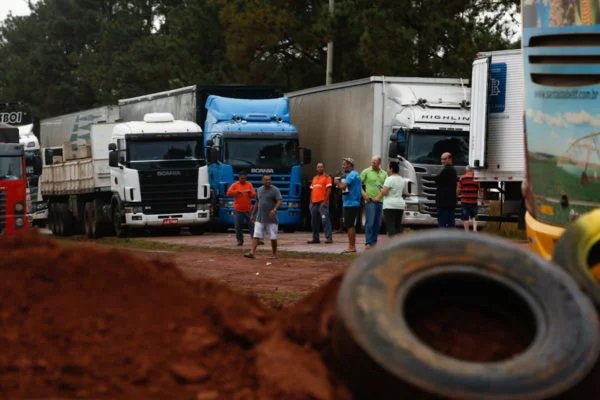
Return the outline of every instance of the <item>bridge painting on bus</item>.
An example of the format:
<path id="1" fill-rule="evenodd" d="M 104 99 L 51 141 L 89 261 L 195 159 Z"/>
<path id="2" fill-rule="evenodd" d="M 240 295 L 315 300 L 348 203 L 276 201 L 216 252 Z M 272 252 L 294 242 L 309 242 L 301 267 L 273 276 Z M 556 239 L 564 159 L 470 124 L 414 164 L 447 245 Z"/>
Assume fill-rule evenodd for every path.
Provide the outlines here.
<path id="1" fill-rule="evenodd" d="M 555 0 L 523 0 L 523 34 L 525 70 L 525 118 L 527 137 L 527 157 L 529 172 L 529 211 L 539 222 L 563 227 L 583 213 L 600 206 L 600 96 L 600 64 L 597 60 L 600 56 L 600 2 L 596 0 L 559 1 Z"/>

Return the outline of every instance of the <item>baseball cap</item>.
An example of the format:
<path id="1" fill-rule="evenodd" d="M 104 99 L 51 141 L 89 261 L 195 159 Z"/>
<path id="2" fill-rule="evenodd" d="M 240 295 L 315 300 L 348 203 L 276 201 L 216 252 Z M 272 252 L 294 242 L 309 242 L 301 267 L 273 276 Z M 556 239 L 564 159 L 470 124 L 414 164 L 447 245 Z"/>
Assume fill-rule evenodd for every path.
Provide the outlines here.
<path id="1" fill-rule="evenodd" d="M 355 162 L 353 158 L 348 157 L 341 159 L 349 163 L 353 166 L 355 165 Z"/>

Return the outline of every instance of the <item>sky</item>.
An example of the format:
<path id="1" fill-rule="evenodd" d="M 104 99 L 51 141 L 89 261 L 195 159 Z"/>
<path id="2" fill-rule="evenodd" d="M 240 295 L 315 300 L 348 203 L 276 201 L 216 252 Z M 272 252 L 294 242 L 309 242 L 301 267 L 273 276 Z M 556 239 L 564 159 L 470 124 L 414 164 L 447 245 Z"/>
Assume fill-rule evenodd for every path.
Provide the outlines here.
<path id="1" fill-rule="evenodd" d="M 0 0 L 0 21 L 3 21 L 11 10 L 13 15 L 25 15 L 29 14 L 29 9 L 27 4 L 27 0 Z"/>

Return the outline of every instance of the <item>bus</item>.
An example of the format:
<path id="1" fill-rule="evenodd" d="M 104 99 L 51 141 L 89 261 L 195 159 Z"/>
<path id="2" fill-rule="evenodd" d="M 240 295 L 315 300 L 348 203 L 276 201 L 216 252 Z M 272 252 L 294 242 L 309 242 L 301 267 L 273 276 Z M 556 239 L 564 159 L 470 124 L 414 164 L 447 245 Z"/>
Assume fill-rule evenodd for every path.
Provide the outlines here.
<path id="1" fill-rule="evenodd" d="M 534 251 L 548 259 L 552 257 L 556 242 L 571 222 L 600 206 L 600 0 L 523 0 L 522 7 L 525 101 L 524 112 L 526 139 L 527 180 L 524 187 L 527 206 L 526 227 L 529 244 Z"/>

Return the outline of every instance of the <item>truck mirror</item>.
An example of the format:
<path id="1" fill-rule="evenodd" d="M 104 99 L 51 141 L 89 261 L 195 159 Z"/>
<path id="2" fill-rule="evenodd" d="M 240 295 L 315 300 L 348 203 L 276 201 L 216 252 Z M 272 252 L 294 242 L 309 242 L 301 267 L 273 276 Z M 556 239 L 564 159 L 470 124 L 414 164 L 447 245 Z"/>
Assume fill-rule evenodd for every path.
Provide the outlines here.
<path id="1" fill-rule="evenodd" d="M 41 157 L 35 157 L 34 162 L 34 175 L 41 175 L 42 171 L 42 161 Z"/>
<path id="2" fill-rule="evenodd" d="M 116 151 L 117 148 L 115 143 L 109 143 L 108 148 L 109 151 Z"/>
<path id="3" fill-rule="evenodd" d="M 209 147 L 213 147 L 214 145 L 214 141 L 212 139 L 208 139 L 206 143 L 206 146 Z"/>
<path id="4" fill-rule="evenodd" d="M 301 148 L 301 160 L 300 160 L 302 165 L 307 165 L 311 163 L 312 154 L 310 149 L 305 148 Z"/>
<path id="5" fill-rule="evenodd" d="M 210 163 L 217 163 L 219 158 L 219 150 L 213 147 L 209 147 L 207 153 L 207 161 Z"/>
<path id="6" fill-rule="evenodd" d="M 45 165 L 52 165 L 53 161 L 53 150 L 48 148 L 44 150 Z"/>
<path id="7" fill-rule="evenodd" d="M 388 150 L 388 154 L 389 158 L 396 158 L 399 156 L 405 157 L 405 155 L 406 149 L 404 144 L 396 141 L 390 141 Z"/>
<path id="8" fill-rule="evenodd" d="M 118 167 L 119 162 L 117 150 L 113 150 L 109 152 L 109 166 L 112 167 Z"/>

